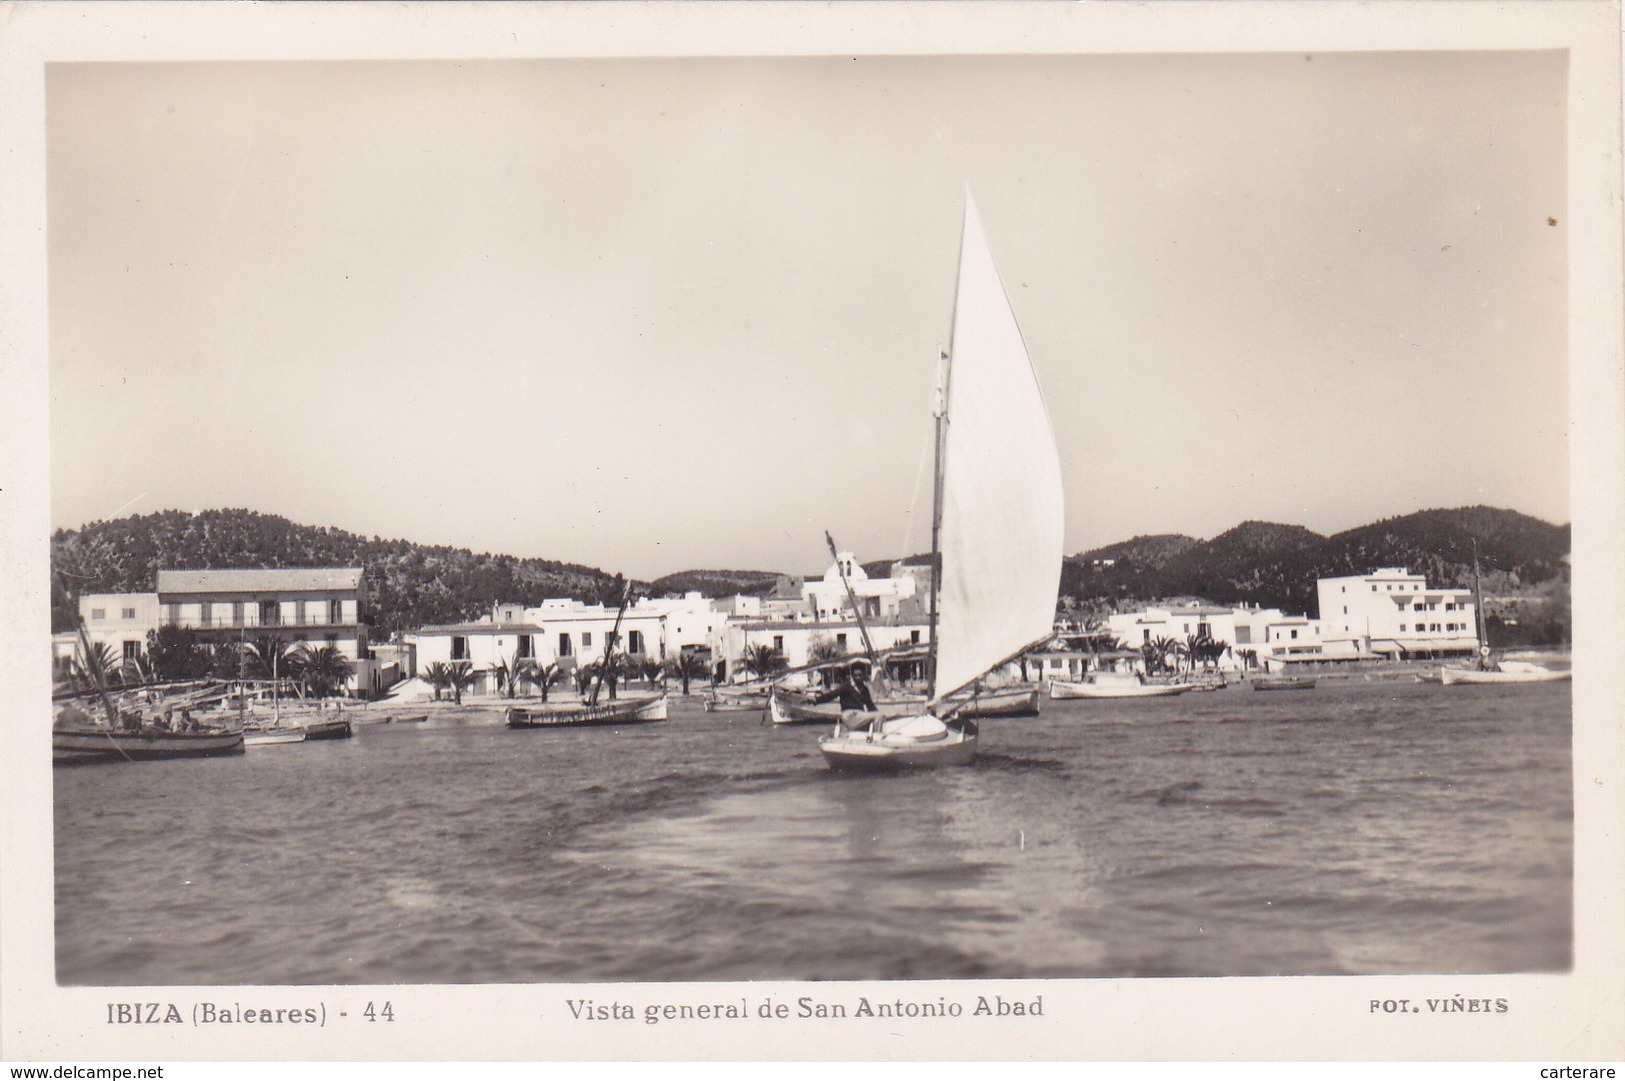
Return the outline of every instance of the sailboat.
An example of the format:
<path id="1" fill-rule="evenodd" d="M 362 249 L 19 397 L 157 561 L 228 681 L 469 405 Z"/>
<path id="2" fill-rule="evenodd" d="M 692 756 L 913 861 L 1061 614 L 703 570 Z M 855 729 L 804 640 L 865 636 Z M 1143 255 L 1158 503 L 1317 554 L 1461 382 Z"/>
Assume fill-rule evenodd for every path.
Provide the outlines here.
<path id="1" fill-rule="evenodd" d="M 979 741 L 976 723 L 961 715 L 969 699 L 960 693 L 976 687 L 985 675 L 1051 638 L 1062 561 L 1063 503 L 1059 456 L 1038 381 L 983 232 L 978 213 L 967 190 L 950 346 L 939 362 L 932 531 L 933 574 L 930 601 L 930 693 L 924 709 L 894 718 L 880 713 L 846 715 L 818 745 L 829 767 L 844 770 L 878 770 L 962 764 L 974 759 Z"/>
<path id="2" fill-rule="evenodd" d="M 1440 681 L 1443 685 L 1524 683 L 1565 681 L 1572 678 L 1572 672 L 1550 669 L 1522 661 L 1496 660 L 1488 643 L 1487 627 L 1483 602 L 1476 542 L 1474 548 L 1474 574 L 1475 610 L 1479 644 L 1477 665 L 1471 668 L 1445 667 L 1440 670 Z"/>

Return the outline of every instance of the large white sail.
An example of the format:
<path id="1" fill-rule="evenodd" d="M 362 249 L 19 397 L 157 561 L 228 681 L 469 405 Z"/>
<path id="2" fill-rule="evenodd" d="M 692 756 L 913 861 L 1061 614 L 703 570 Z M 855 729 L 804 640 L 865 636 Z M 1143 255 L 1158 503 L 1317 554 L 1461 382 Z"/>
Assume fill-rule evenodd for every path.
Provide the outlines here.
<path id="1" fill-rule="evenodd" d="M 961 688 L 1051 632 L 1060 576 L 1063 541 L 1063 501 L 1059 455 L 1037 380 L 973 204 L 967 194 L 947 393 L 947 419 L 942 461 L 941 576 L 934 694 L 939 698 Z"/>

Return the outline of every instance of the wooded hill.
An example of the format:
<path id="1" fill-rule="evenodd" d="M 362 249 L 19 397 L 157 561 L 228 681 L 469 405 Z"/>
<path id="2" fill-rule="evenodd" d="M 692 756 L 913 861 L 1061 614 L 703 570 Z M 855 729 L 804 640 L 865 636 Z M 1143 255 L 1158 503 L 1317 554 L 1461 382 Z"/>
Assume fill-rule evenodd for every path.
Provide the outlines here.
<path id="1" fill-rule="evenodd" d="M 1486 608 L 1497 620 L 1517 620 L 1519 641 L 1567 640 L 1569 530 L 1510 510 L 1472 507 L 1422 511 L 1323 537 L 1299 526 L 1248 521 L 1206 542 L 1177 534 L 1140 537 L 1069 557 L 1063 563 L 1061 603 L 1081 611 L 1098 611 L 1169 598 L 1198 598 L 1216 604 L 1248 603 L 1316 616 L 1315 582 L 1318 577 L 1369 572 L 1379 566 L 1404 566 L 1438 586 L 1471 587 L 1475 539 L 1483 572 Z M 52 619 L 57 631 L 73 627 L 71 592 L 151 592 L 159 568 L 361 566 L 365 573 L 371 616 L 380 637 L 390 632 L 478 617 L 498 601 L 533 605 L 558 596 L 613 604 L 620 597 L 623 579 L 597 568 L 363 536 L 241 509 L 199 512 L 161 511 L 59 531 L 52 538 Z M 632 585 L 654 595 L 698 590 L 708 596 L 767 593 L 778 575 L 770 571 L 694 570 Z M 866 562 L 870 574 L 888 574 L 893 559 Z M 929 556 L 915 555 L 905 561 L 928 564 Z"/>

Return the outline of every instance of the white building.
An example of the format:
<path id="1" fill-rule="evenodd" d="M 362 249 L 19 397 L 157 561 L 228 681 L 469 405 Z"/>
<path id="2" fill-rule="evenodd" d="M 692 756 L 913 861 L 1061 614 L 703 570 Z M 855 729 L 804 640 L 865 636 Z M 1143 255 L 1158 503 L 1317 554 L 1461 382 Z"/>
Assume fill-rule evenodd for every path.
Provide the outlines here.
<path id="1" fill-rule="evenodd" d="M 1193 638 L 1207 638 L 1233 647 L 1221 661 L 1222 666 L 1233 667 L 1236 663 L 1233 655 L 1238 639 L 1238 616 L 1244 616 L 1250 610 L 1202 605 L 1176 607 L 1150 607 L 1140 611 L 1112 614 L 1105 619 L 1109 630 L 1126 648 L 1137 649 L 1160 638 L 1168 638 L 1182 644 Z"/>
<path id="2" fill-rule="evenodd" d="M 79 598 L 79 614 L 87 637 L 93 645 L 107 645 L 117 661 L 131 661 L 143 655 L 147 645 L 149 632 L 156 631 L 160 624 L 160 607 L 158 593 L 118 593 L 114 594 L 85 594 Z"/>
<path id="3" fill-rule="evenodd" d="M 500 665 L 512 666 L 515 658 L 536 660 L 545 665 L 539 646 L 545 635 L 544 628 L 520 618 L 507 618 L 516 614 L 511 608 L 499 605 L 494 613 L 479 620 L 453 624 L 426 626 L 404 637 L 414 656 L 415 674 L 421 676 L 430 665 L 467 661 L 473 669 L 474 681 L 468 690 L 474 694 L 494 693 L 498 690 L 493 670 Z"/>
<path id="4" fill-rule="evenodd" d="M 1317 584 L 1320 636 L 1324 655 L 1329 659 L 1375 657 L 1395 659 L 1470 654 L 1478 649 L 1477 616 L 1471 590 L 1429 588 L 1424 576 L 1409 574 L 1407 569 L 1389 567 L 1368 574 L 1320 579 Z"/>
<path id="5" fill-rule="evenodd" d="M 811 663 L 813 650 L 821 643 L 828 643 L 846 655 L 861 656 L 865 653 L 863 630 L 867 629 L 871 643 L 878 653 L 902 647 L 929 644 L 929 627 L 924 619 L 865 620 L 861 627 L 855 620 L 824 621 L 731 619 L 720 627 L 712 642 L 712 652 L 717 678 L 724 681 L 742 677 L 742 659 L 750 649 L 766 646 L 778 652 L 790 669 Z"/>
<path id="6" fill-rule="evenodd" d="M 819 621 L 853 620 L 859 614 L 866 620 L 896 619 L 901 616 L 917 616 L 921 610 L 916 598 L 917 576 L 913 574 L 871 579 L 851 552 L 839 552 L 820 580 L 805 582 L 802 588 L 803 598 L 812 619 Z"/>
<path id="7" fill-rule="evenodd" d="M 470 692 L 477 695 L 499 691 L 494 669 L 528 659 L 543 667 L 554 664 L 569 672 L 601 660 L 619 616 L 616 656 L 634 661 L 661 663 L 678 653 L 706 648 L 727 617 L 697 591 L 679 597 L 639 599 L 621 614 L 618 607 L 566 599 L 549 599 L 534 608 L 502 603 L 476 621 L 422 627 L 404 638 L 414 648 L 417 675 L 434 663 L 470 662 L 476 676 Z"/>
<path id="8" fill-rule="evenodd" d="M 1319 623 L 1304 616 L 1284 616 L 1266 624 L 1262 646 L 1257 650 L 1260 664 L 1271 671 L 1280 671 L 1293 661 L 1317 661 L 1326 659 L 1322 651 Z"/>

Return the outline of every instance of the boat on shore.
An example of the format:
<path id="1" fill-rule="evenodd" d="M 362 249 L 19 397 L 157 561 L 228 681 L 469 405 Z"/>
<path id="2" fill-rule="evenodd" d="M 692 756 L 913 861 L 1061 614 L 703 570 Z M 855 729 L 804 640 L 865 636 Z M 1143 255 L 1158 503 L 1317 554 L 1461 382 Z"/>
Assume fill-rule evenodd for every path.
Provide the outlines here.
<path id="1" fill-rule="evenodd" d="M 1064 513 L 1060 461 L 1041 391 L 971 197 L 967 190 L 949 350 L 939 358 L 932 524 L 932 567 L 927 704 L 906 716 L 890 717 L 883 712 L 846 713 L 818 746 L 829 768 L 844 771 L 887 771 L 968 764 L 976 756 L 980 730 L 964 713 L 974 688 L 989 674 L 1051 637 L 1062 559 Z"/>
<path id="2" fill-rule="evenodd" d="M 1261 675 L 1252 677 L 1249 681 L 1255 691 L 1312 690 L 1317 686 L 1317 679 L 1313 676 Z"/>
<path id="3" fill-rule="evenodd" d="M 566 703 L 531 706 L 509 706 L 505 712 L 505 722 L 508 728 L 546 728 L 576 726 L 619 726 L 664 721 L 668 719 L 668 699 L 664 693 L 655 697 L 613 700 L 599 705 Z"/>
<path id="4" fill-rule="evenodd" d="M 1188 682 L 1170 683 L 1149 683 L 1135 675 L 1123 675 L 1111 673 L 1101 673 L 1086 681 L 1067 681 L 1053 678 L 1049 680 L 1049 696 L 1056 700 L 1085 699 L 1113 699 L 1170 697 L 1186 693 L 1195 689 L 1196 685 Z"/>

